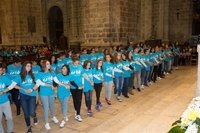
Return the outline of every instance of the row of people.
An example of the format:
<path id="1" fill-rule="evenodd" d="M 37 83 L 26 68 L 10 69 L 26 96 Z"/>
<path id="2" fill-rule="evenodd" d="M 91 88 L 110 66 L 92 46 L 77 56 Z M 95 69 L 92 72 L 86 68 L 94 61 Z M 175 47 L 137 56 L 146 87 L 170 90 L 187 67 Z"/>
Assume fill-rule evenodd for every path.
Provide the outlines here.
<path id="1" fill-rule="evenodd" d="M 38 123 L 34 106 L 30 107 L 28 105 L 36 105 L 37 88 L 40 86 L 40 96 L 44 109 L 45 128 L 49 131 L 50 127 L 48 120 L 48 108 L 50 108 L 52 115 L 52 120 L 56 123 L 58 123 L 54 110 L 54 90 L 58 89 L 58 98 L 60 99 L 63 116 L 60 126 L 63 127 L 68 120 L 67 115 L 67 103 L 71 92 L 75 111 L 75 119 L 78 121 L 82 121 L 80 114 L 82 95 L 83 91 L 85 95 L 85 102 L 87 107 L 88 115 L 92 115 L 93 113 L 91 109 L 92 101 L 92 90 L 95 89 L 96 95 L 96 102 L 95 109 L 100 112 L 101 103 L 100 96 L 102 88 L 102 84 L 104 84 L 105 92 L 105 99 L 108 105 L 111 105 L 111 99 L 112 85 L 114 81 L 114 93 L 118 101 L 122 103 L 121 92 L 128 99 L 128 88 L 132 90 L 134 86 L 134 76 L 137 80 L 137 90 L 140 91 L 146 86 L 152 84 L 152 78 L 154 82 L 161 77 L 164 77 L 164 71 L 167 75 L 170 69 L 172 56 L 172 52 L 166 45 L 166 49 L 163 52 L 161 47 L 152 48 L 149 52 L 149 49 L 141 50 L 136 47 L 132 50 L 125 52 L 120 51 L 113 54 L 107 53 L 105 55 L 102 53 L 94 54 L 92 57 L 98 56 L 93 60 L 87 56 L 84 48 L 83 53 L 79 60 L 79 55 L 74 55 L 74 58 L 65 58 L 64 54 L 61 53 L 56 63 L 56 59 L 53 55 L 49 61 L 45 60 L 40 61 L 41 68 L 35 69 L 37 65 L 35 60 L 31 62 L 24 62 L 22 66 L 21 65 L 20 60 L 15 59 L 15 62 L 7 67 L 7 73 L 2 77 L 1 84 L 1 89 L 0 93 L 1 97 L 1 105 L 6 103 L 6 109 L 11 107 L 7 106 L 8 102 L 8 98 L 6 92 L 10 91 L 17 109 L 17 115 L 20 115 L 20 104 L 24 112 L 25 120 L 28 128 L 27 132 L 31 132 L 30 119 L 29 115 L 33 117 L 35 125 Z M 11 115 L 1 111 L 5 113 L 7 119 L 11 118 Z M 58 87 L 55 87 L 54 82 L 58 84 Z M 129 93 L 134 94 L 130 90 Z M 4 83 L 5 79 L 7 82 Z M 9 84 L 10 86 L 6 88 Z M 0 70 L 2 70 L 1 66 Z"/>

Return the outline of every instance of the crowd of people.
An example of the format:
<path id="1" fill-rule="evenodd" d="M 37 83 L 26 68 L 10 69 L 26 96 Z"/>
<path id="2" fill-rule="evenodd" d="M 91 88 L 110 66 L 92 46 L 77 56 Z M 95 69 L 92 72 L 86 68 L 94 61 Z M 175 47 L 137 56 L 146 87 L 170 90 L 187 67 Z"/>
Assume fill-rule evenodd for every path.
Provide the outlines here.
<path id="1" fill-rule="evenodd" d="M 180 60 L 184 66 L 190 58 L 191 52 L 196 52 L 195 49 L 191 49 L 187 47 L 181 50 L 177 41 L 174 45 L 162 44 L 162 46 L 150 47 L 142 43 L 134 45 L 131 41 L 129 46 L 125 47 L 121 45 L 106 48 L 98 47 L 98 51 L 94 48 L 89 49 L 83 48 L 81 52 L 70 50 L 62 52 L 53 51 L 43 52 L 51 55 L 49 60 L 38 60 L 40 56 L 36 56 L 29 61 L 22 62 L 16 53 L 22 53 L 21 51 L 10 52 L 6 50 L 6 52 L 1 51 L 0 56 L 14 57 L 5 64 L 2 57 L 0 62 L 0 122 L 2 119 L 3 113 L 7 121 L 7 132 L 10 133 L 14 131 L 14 125 L 12 119 L 12 112 L 10 106 L 10 101 L 15 103 L 17 115 L 21 115 L 21 107 L 22 107 L 26 124 L 28 128 L 27 133 L 31 133 L 32 132 L 30 120 L 30 115 L 33 119 L 36 126 L 38 123 L 38 119 L 36 113 L 36 106 L 41 99 L 43 110 L 46 131 L 51 129 L 48 118 L 48 109 L 50 108 L 52 119 L 53 122 L 57 123 L 60 121 L 56 118 L 54 108 L 55 96 L 60 100 L 61 108 L 63 115 L 63 119 L 61 120 L 60 127 L 64 127 L 64 126 L 68 120 L 67 114 L 69 97 L 72 96 L 75 113 L 75 119 L 80 122 L 82 122 L 81 114 L 82 94 L 85 94 L 85 102 L 87 109 L 87 113 L 89 116 L 93 115 L 92 106 L 92 98 L 93 90 L 95 90 L 96 103 L 94 105 L 96 110 L 100 111 L 102 106 L 101 97 L 102 86 L 104 86 L 105 101 L 108 105 L 112 105 L 111 97 L 113 85 L 114 85 L 114 95 L 119 102 L 122 102 L 122 94 L 124 98 L 129 98 L 129 94 L 134 96 L 133 89 L 136 89 L 139 93 L 145 88 L 155 83 L 159 80 L 172 73 L 171 71 L 174 67 L 177 71 Z M 38 53 L 37 49 L 33 48 L 31 49 L 23 49 L 23 57 L 28 54 L 34 54 Z M 0 124 L 0 133 L 4 132 L 2 121 Z"/>

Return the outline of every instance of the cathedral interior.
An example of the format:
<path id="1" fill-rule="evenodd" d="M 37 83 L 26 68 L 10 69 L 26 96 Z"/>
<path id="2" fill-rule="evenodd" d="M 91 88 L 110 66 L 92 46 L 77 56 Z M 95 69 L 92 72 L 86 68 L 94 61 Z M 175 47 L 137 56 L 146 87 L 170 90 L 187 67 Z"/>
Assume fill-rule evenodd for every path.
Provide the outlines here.
<path id="1" fill-rule="evenodd" d="M 140 42 L 145 42 L 146 40 L 159 39 L 163 42 L 168 43 L 177 41 L 181 44 L 188 42 L 191 36 L 200 34 L 200 0 L 13 0 L 0 0 L 0 40 L 1 46 L 16 46 L 39 45 L 46 44 L 49 46 L 57 46 L 61 49 L 86 47 L 95 46 L 109 46 L 122 44 L 123 45 L 127 44 L 127 42 L 131 41 L 135 43 Z M 66 40 L 65 46 L 59 43 L 62 37 Z"/>

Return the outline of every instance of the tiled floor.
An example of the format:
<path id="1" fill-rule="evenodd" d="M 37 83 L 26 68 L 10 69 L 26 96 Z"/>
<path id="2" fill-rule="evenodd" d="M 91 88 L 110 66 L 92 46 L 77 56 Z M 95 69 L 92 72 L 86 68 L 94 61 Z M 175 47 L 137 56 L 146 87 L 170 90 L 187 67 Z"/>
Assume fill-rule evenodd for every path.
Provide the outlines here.
<path id="1" fill-rule="evenodd" d="M 93 107 L 94 115 L 91 117 L 87 116 L 85 104 L 84 99 L 82 103 L 81 115 L 84 122 L 77 122 L 74 118 L 74 110 L 72 104 L 72 100 L 70 97 L 69 104 L 69 110 L 68 114 L 69 120 L 64 128 L 60 128 L 59 124 L 55 124 L 52 122 L 50 122 L 51 130 L 47 132 L 44 127 L 43 116 L 43 108 L 38 106 L 37 111 L 37 115 L 39 120 L 39 124 L 37 126 L 33 126 L 33 132 L 38 133 L 44 133 L 48 132 L 55 133 L 84 133 L 88 132 L 93 133 L 114 133 L 118 132 L 123 133 L 166 133 L 169 129 L 174 121 L 178 119 L 189 103 L 194 96 L 195 88 L 196 90 L 197 72 L 197 66 L 183 66 L 178 70 L 174 70 L 173 74 L 166 76 L 166 78 L 160 80 L 155 84 L 145 89 L 141 92 L 134 91 L 136 95 L 128 95 L 131 97 L 129 99 L 122 97 L 124 102 L 118 102 L 113 95 L 111 100 L 112 104 L 111 107 L 107 105 L 104 100 L 104 90 L 102 91 L 101 96 L 101 100 L 103 104 L 100 112 L 96 112 L 94 108 L 95 98 L 93 94 Z M 16 117 L 14 105 L 11 105 L 13 110 L 13 116 L 15 128 L 15 133 L 25 133 L 27 130 L 23 116 L 23 115 Z M 56 116 L 61 122 L 62 116 L 59 102 L 60 101 L 56 100 L 55 106 Z M 3 120 L 3 124 L 5 128 L 5 120 Z M 49 118 L 51 115 L 49 112 Z"/>

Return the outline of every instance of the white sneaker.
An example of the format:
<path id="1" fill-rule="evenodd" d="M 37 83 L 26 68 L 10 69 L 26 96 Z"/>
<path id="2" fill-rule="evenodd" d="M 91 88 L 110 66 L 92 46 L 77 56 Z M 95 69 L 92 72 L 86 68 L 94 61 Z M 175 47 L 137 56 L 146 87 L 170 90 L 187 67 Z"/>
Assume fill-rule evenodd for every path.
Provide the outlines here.
<path id="1" fill-rule="evenodd" d="M 145 88 L 144 85 L 141 85 L 141 89 L 144 89 Z"/>
<path id="2" fill-rule="evenodd" d="M 60 125 L 61 128 L 63 128 L 65 124 L 65 121 L 63 119 Z"/>
<path id="3" fill-rule="evenodd" d="M 168 71 L 166 74 L 167 75 L 169 75 Z"/>
<path id="4" fill-rule="evenodd" d="M 77 111 L 75 109 L 75 115 L 74 113 L 75 117 L 77 115 Z"/>
<path id="5" fill-rule="evenodd" d="M 176 67 L 176 71 L 177 70 L 180 68 Z"/>
<path id="6" fill-rule="evenodd" d="M 77 121 L 82 122 L 82 119 L 80 115 L 76 115 L 75 118 Z"/>
<path id="7" fill-rule="evenodd" d="M 58 123 L 59 122 L 56 117 L 53 117 L 52 120 L 54 123 Z"/>
<path id="8" fill-rule="evenodd" d="M 49 123 L 46 123 L 45 126 L 46 130 L 50 130 L 51 128 L 49 125 Z"/>
<path id="9" fill-rule="evenodd" d="M 69 121 L 68 116 L 67 118 L 66 116 L 65 121 Z"/>
<path id="10" fill-rule="evenodd" d="M 122 102 L 121 98 L 118 96 L 117 99 L 119 102 Z"/>

